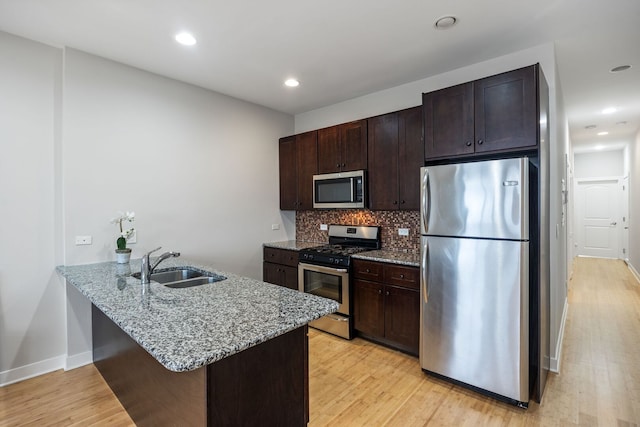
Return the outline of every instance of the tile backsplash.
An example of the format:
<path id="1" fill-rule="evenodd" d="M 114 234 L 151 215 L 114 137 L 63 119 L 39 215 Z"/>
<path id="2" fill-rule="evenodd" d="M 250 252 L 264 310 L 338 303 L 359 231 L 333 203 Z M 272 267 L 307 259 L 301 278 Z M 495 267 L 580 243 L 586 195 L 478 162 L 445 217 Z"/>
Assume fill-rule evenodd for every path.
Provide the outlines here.
<path id="1" fill-rule="evenodd" d="M 419 228 L 419 211 L 375 211 L 356 209 L 338 209 L 334 210 L 313 210 L 296 212 L 296 239 L 300 241 L 323 242 L 328 242 L 328 232 L 319 229 L 321 224 L 358 225 L 373 225 L 381 227 L 381 241 L 382 249 L 404 251 L 418 251 L 420 239 Z M 409 236 L 398 235 L 398 228 L 409 228 Z"/>

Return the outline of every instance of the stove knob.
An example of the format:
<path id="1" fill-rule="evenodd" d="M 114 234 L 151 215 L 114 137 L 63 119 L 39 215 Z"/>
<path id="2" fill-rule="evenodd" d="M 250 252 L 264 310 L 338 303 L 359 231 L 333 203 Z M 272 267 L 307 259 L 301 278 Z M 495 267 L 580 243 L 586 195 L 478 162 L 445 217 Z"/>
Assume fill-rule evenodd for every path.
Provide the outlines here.
<path id="1" fill-rule="evenodd" d="M 333 263 L 334 261 L 334 259 L 330 257 L 328 261 L 329 263 Z"/>
<path id="2" fill-rule="evenodd" d="M 340 263 L 340 259 L 335 259 L 334 263 L 335 261 L 335 264 L 339 264 Z"/>

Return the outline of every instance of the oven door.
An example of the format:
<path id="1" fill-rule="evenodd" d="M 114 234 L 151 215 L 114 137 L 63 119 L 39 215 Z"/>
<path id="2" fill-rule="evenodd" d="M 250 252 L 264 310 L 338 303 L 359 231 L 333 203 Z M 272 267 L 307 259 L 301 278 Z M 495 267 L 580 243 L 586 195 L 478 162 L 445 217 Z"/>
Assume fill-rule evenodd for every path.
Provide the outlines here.
<path id="1" fill-rule="evenodd" d="M 349 274 L 347 269 L 320 266 L 303 263 L 299 263 L 299 278 L 298 282 L 300 291 L 331 299 L 336 301 L 340 304 L 337 311 L 345 315 L 350 315 L 349 288 Z"/>

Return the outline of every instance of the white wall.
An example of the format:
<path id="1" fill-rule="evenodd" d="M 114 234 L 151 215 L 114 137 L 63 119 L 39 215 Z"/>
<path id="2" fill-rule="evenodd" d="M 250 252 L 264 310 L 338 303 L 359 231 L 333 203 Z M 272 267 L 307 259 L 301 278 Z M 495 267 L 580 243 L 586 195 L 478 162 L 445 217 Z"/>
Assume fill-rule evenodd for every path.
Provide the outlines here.
<path id="1" fill-rule="evenodd" d="M 640 238 L 637 237 L 640 236 L 640 133 L 639 131 L 629 148 L 629 157 L 631 165 L 630 169 L 629 192 L 630 196 L 629 207 L 630 216 L 629 217 L 629 265 L 640 280 Z"/>
<path id="2" fill-rule="evenodd" d="M 278 139 L 293 132 L 293 117 L 288 115 L 68 48 L 65 59 L 64 137 L 63 155 L 66 264 L 116 260 L 114 252 L 117 227 L 108 221 L 119 211 L 136 211 L 137 244 L 131 245 L 133 259 L 160 245 L 165 250 L 181 251 L 183 257 L 215 265 L 219 269 L 259 279 L 262 275 L 262 242 L 294 239 L 295 221 L 279 211 L 278 162 Z M 83 299 L 70 297 L 73 315 L 68 318 L 70 356 L 88 348 L 88 306 Z M 93 245 L 75 246 L 75 235 L 92 235 Z M 282 224 L 281 230 L 271 231 L 271 224 Z"/>
<path id="3" fill-rule="evenodd" d="M 621 150 L 601 151 L 593 152 L 575 153 L 574 157 L 575 161 L 575 167 L 574 171 L 576 179 L 585 178 L 597 178 L 602 177 L 625 176 L 625 170 L 624 151 L 620 149 Z"/>
<path id="4" fill-rule="evenodd" d="M 0 162 L 0 234 L 2 241 L 0 248 L 0 386 L 12 382 L 60 367 L 65 349 L 65 332 L 64 323 L 65 301 L 64 287 L 54 271 L 55 266 L 61 259 L 59 251 L 61 244 L 56 238 L 56 188 L 54 180 L 57 151 L 59 147 L 60 79 L 62 52 L 58 49 L 0 32 Z"/>
<path id="5" fill-rule="evenodd" d="M 562 180 L 567 186 L 567 163 L 570 150 L 570 141 L 568 135 L 568 121 L 566 116 L 558 71 L 554 68 L 556 86 L 550 85 L 550 127 L 549 156 L 549 224 L 550 229 L 549 250 L 550 284 L 550 327 L 551 353 L 550 368 L 557 373 L 560 369 L 562 346 L 562 341 L 568 306 L 568 271 L 567 240 L 568 228 L 567 205 L 562 203 Z"/>
<path id="6" fill-rule="evenodd" d="M 295 216 L 290 212 L 280 212 L 278 182 L 278 138 L 293 133 L 294 117 L 71 49 L 56 49 L 0 32 L 0 141 L 3 150 L 0 159 L 0 228 L 4 244 L 0 249 L 0 385 L 56 369 L 80 365 L 91 360 L 90 312 L 88 303 L 71 285 L 66 287 L 54 270 L 56 265 L 111 261 L 115 259 L 114 251 L 117 228 L 108 221 L 120 210 L 136 210 L 138 243 L 132 246 L 134 258 L 159 245 L 196 261 L 211 263 L 219 269 L 255 278 L 262 278 L 262 242 L 295 239 Z M 75 235 L 92 235 L 93 245 L 75 246 Z M 272 231 L 271 224 L 281 224 L 280 230 Z"/>
<path id="7" fill-rule="evenodd" d="M 567 276 L 566 231 L 562 223 L 561 184 L 560 179 L 565 178 L 565 154 L 570 149 L 567 133 L 567 121 L 561 101 L 561 90 L 557 85 L 557 76 L 554 45 L 547 44 L 468 66 L 453 71 L 370 94 L 327 107 L 296 115 L 295 120 L 295 132 L 298 133 L 411 107 L 421 105 L 421 93 L 443 88 L 533 64 L 539 62 L 549 84 L 550 110 L 550 131 L 549 152 L 551 157 L 549 166 L 550 172 L 550 229 L 551 309 L 550 315 L 552 368 L 558 366 L 560 355 L 560 343 L 567 292 L 566 280 Z M 556 236 L 556 225 L 559 232 Z"/>

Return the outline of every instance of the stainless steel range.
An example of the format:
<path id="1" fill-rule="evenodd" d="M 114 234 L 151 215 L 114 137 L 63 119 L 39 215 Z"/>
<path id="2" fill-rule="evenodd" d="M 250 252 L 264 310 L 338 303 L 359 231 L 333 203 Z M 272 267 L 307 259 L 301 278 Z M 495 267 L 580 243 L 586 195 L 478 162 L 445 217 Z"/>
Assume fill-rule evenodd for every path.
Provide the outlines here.
<path id="1" fill-rule="evenodd" d="M 378 226 L 357 226 L 329 225 L 329 244 L 301 250 L 299 254 L 299 290 L 305 292 L 332 299 L 340 304 L 337 312 L 323 317 L 310 323 L 312 327 L 349 339 L 353 338 L 353 312 L 350 282 L 350 273 L 351 255 L 360 252 L 380 248 L 380 231 Z"/>

